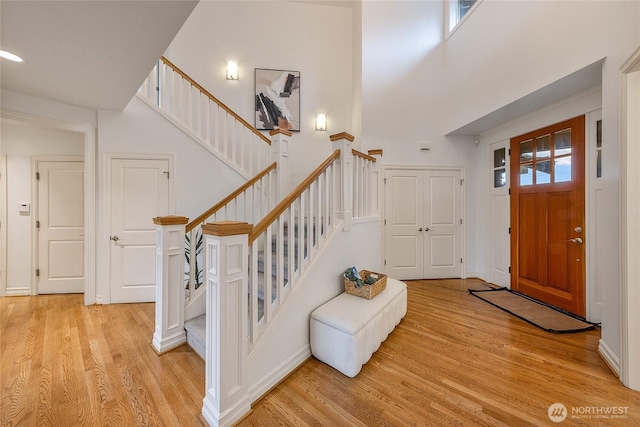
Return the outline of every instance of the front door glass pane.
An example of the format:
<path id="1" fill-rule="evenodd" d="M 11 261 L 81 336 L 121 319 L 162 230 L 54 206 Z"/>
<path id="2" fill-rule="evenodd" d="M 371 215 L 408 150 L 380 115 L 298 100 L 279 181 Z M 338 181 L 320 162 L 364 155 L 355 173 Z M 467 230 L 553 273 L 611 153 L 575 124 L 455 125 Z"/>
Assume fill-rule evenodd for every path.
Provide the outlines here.
<path id="1" fill-rule="evenodd" d="M 536 159 L 542 159 L 549 158 L 551 155 L 550 139 L 550 135 L 546 135 L 536 138 Z"/>
<path id="2" fill-rule="evenodd" d="M 529 140 L 521 142 L 520 149 L 520 162 L 527 162 L 532 160 L 533 156 L 533 142 L 532 140 Z"/>
<path id="3" fill-rule="evenodd" d="M 520 166 L 520 184 L 521 186 L 532 185 L 533 183 L 533 164 L 526 164 Z"/>
<path id="4" fill-rule="evenodd" d="M 545 184 L 551 182 L 551 162 L 548 160 L 536 163 L 536 184 Z"/>
<path id="5" fill-rule="evenodd" d="M 559 156 L 564 155 L 571 153 L 571 129 L 564 129 L 566 130 L 559 131 L 554 134 L 554 140 L 555 156 Z"/>
<path id="6" fill-rule="evenodd" d="M 571 181 L 572 177 L 571 175 L 572 171 L 571 166 L 571 156 L 565 156 L 567 157 L 555 158 L 555 169 L 554 182 L 567 182 Z"/>

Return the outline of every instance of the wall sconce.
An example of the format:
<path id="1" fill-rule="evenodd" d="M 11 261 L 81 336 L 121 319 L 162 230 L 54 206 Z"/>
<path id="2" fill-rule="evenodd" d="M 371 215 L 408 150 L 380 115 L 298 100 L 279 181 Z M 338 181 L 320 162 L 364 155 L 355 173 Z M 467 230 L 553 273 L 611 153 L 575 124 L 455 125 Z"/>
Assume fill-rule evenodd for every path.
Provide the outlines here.
<path id="1" fill-rule="evenodd" d="M 238 80 L 238 67 L 237 62 L 229 60 L 227 64 L 227 74 L 226 76 L 227 80 Z"/>
<path id="2" fill-rule="evenodd" d="M 318 113 L 316 119 L 316 130 L 319 131 L 326 131 L 327 127 L 326 114 L 322 113 Z"/>

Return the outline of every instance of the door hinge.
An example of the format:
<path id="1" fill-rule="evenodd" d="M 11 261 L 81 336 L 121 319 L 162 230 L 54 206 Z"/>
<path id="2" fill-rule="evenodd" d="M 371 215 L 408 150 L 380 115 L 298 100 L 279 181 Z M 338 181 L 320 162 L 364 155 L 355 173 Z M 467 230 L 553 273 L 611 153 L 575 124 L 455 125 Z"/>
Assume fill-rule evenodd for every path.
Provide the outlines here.
<path id="1" fill-rule="evenodd" d="M 388 183 L 387 182 L 387 178 L 382 179 L 384 180 L 384 184 Z"/>
<path id="2" fill-rule="evenodd" d="M 385 218 L 384 220 L 384 225 L 388 224 L 387 223 L 387 221 Z"/>
<path id="3" fill-rule="evenodd" d="M 460 223 L 462 226 L 463 222 L 462 217 L 460 220 Z"/>
<path id="4" fill-rule="evenodd" d="M 509 227 L 508 230 L 508 234 L 511 234 L 511 227 Z"/>
<path id="5" fill-rule="evenodd" d="M 36 222 L 36 228 L 38 228 L 39 230 L 40 226 L 40 222 L 38 219 Z"/>
<path id="6" fill-rule="evenodd" d="M 36 172 L 36 180 L 40 180 L 40 173 L 38 172 Z"/>
<path id="7" fill-rule="evenodd" d="M 387 261 L 385 258 L 384 263 L 385 267 L 387 265 Z"/>
<path id="8" fill-rule="evenodd" d="M 460 258 L 460 262 L 463 263 L 463 258 Z"/>
<path id="9" fill-rule="evenodd" d="M 460 179 L 460 184 L 462 187 L 464 180 L 464 179 Z"/>
<path id="10" fill-rule="evenodd" d="M 508 267 L 508 272 L 511 273 L 511 266 Z"/>
<path id="11" fill-rule="evenodd" d="M 41 270 L 37 269 L 36 270 L 35 274 L 36 272 L 36 277 L 39 277 L 40 275 L 40 271 Z"/>
<path id="12" fill-rule="evenodd" d="M 508 192 L 509 196 L 511 194 L 511 190 L 509 187 Z"/>
<path id="13" fill-rule="evenodd" d="M 170 172 L 168 171 L 166 171 L 162 173 L 166 174 L 167 179 L 169 179 L 170 175 Z"/>

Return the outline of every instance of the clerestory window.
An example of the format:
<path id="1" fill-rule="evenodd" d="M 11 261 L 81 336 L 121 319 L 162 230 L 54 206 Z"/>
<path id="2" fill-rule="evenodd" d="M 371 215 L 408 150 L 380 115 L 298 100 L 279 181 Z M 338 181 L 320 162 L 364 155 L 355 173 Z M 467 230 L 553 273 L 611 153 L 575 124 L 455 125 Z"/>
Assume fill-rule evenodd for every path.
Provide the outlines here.
<path id="1" fill-rule="evenodd" d="M 465 18 L 482 0 L 445 0 L 445 5 L 446 17 L 448 22 L 446 26 L 447 30 L 447 36 L 451 34 Z"/>

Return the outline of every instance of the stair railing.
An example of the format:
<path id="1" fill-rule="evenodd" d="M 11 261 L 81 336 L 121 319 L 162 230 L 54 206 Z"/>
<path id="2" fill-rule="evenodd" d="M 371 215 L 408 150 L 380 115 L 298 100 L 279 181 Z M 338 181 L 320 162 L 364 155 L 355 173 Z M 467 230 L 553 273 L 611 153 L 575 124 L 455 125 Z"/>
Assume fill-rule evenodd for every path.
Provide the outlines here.
<path id="1" fill-rule="evenodd" d="M 167 59 L 163 56 L 137 92 L 139 97 L 181 128 L 186 133 L 228 164 L 246 178 L 254 176 L 268 164 L 270 140 Z"/>
<path id="2" fill-rule="evenodd" d="M 270 132 L 271 139 L 271 149 L 269 155 L 272 163 L 214 206 L 190 222 L 186 217 L 166 217 L 154 218 L 157 231 L 156 254 L 156 305 L 155 328 L 152 343 L 155 350 L 159 353 L 164 353 L 186 342 L 184 322 L 205 313 L 206 309 L 205 289 L 203 285 L 205 259 L 203 251 L 204 247 L 203 227 L 206 222 L 245 221 L 259 222 L 277 203 L 282 194 L 289 191 L 288 154 L 291 132 L 279 128 Z"/>
<path id="3" fill-rule="evenodd" d="M 233 221 L 241 221 L 251 223 L 255 223 L 262 219 L 275 205 L 275 200 L 273 196 L 277 193 L 274 188 L 277 163 L 273 163 L 185 226 L 185 255 L 187 264 L 185 266 L 185 300 L 188 302 L 202 286 L 204 278 L 203 261 L 202 257 L 203 241 L 202 227 L 206 222 Z"/>
<path id="4" fill-rule="evenodd" d="M 260 355 L 260 350 L 269 345 L 260 341 L 275 322 L 276 316 L 293 293 L 301 285 L 324 246 L 328 248 L 328 240 L 342 223 L 342 231 L 349 231 L 350 217 L 353 206 L 354 156 L 350 145 L 354 136 L 344 133 L 331 136 L 334 152 L 267 215 L 254 226 L 245 222 L 219 222 L 205 225 L 205 275 L 207 306 L 207 345 L 205 369 L 205 393 L 202 414 L 210 425 L 232 425 L 251 409 L 250 388 L 258 384 L 249 384 L 248 373 L 251 364 L 260 362 L 251 358 L 252 354 Z M 284 374 L 280 372 L 275 376 L 259 380 L 261 389 L 272 387 Z"/>
<path id="5" fill-rule="evenodd" d="M 378 168 L 375 167 L 377 159 L 371 155 L 352 149 L 352 153 L 354 158 L 353 173 L 353 199 L 352 215 L 354 219 L 371 217 L 379 215 L 378 187 L 379 173 Z M 371 150 L 378 154 L 382 155 L 382 150 Z"/>
<path id="6" fill-rule="evenodd" d="M 340 191 L 336 180 L 339 175 L 334 163 L 341 156 L 338 148 L 266 216 L 254 226 L 248 237 L 249 251 L 249 350 L 255 345 L 266 329 L 270 321 L 282 306 L 309 264 L 333 230 L 336 224 L 336 192 Z"/>

